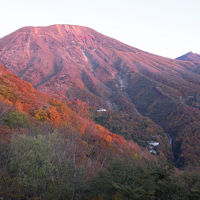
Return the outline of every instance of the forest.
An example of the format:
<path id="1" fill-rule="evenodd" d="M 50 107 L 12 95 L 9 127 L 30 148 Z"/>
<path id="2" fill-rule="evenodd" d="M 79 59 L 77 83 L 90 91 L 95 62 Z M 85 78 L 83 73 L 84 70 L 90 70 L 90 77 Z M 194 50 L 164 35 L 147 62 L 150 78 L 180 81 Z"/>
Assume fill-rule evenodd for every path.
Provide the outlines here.
<path id="1" fill-rule="evenodd" d="M 96 135 L 94 127 L 86 130 L 84 134 L 80 133 L 69 124 L 65 124 L 61 126 L 57 126 L 40 118 L 35 117 L 34 119 L 22 112 L 17 111 L 11 106 L 0 100 L 0 128 L 1 132 L 0 143 L 0 197 L 6 200 L 37 199 L 102 200 L 188 200 L 200 200 L 200 172 L 198 168 L 194 169 L 181 170 L 174 167 L 172 163 L 163 160 L 154 159 L 143 156 L 139 153 L 131 148 L 120 147 L 117 143 L 102 139 Z"/>

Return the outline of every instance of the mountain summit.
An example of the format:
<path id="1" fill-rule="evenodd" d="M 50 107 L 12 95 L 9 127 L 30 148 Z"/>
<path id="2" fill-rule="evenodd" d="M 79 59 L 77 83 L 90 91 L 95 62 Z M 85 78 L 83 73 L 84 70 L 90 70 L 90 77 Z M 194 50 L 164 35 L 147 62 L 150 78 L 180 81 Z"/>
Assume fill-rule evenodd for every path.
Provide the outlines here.
<path id="1" fill-rule="evenodd" d="M 200 62 L 200 55 L 192 52 L 189 52 L 175 59 L 180 60 L 189 61 L 196 62 Z"/>
<path id="2" fill-rule="evenodd" d="M 136 49 L 127 46 L 113 39 L 107 37 L 89 28 L 79 26 L 63 25 L 54 25 L 47 27 L 25 27 L 5 37 L 0 40 L 0 50 L 1 48 L 0 58 L 1 62 L 11 71 L 20 77 L 32 83 L 36 88 L 60 95 L 65 95 L 70 88 L 77 86 L 82 89 L 86 89 L 87 85 L 83 80 L 86 76 L 98 85 L 98 78 L 105 79 L 103 75 L 110 76 L 114 76 L 114 72 L 111 68 L 112 63 L 117 59 L 115 55 L 119 52 L 136 52 Z"/>

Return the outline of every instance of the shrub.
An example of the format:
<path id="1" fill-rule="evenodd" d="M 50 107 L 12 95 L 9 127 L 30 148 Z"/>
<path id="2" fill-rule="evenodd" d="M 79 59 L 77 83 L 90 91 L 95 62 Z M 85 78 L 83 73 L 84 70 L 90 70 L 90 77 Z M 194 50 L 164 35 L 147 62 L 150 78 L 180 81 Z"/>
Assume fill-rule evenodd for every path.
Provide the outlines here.
<path id="1" fill-rule="evenodd" d="M 38 110 L 36 110 L 35 113 L 35 118 L 38 119 L 38 120 L 43 122 L 48 120 L 48 115 L 46 110 L 40 109 Z"/>
<path id="2" fill-rule="evenodd" d="M 26 196 L 35 196 L 39 197 L 45 193 L 50 192 L 49 189 L 53 190 L 54 187 L 61 186 L 65 186 L 66 190 L 68 186 L 67 169 L 67 163 L 65 158 L 66 154 L 64 150 L 64 141 L 56 133 L 46 136 L 47 135 L 29 136 L 21 135 L 14 138 L 11 140 L 12 153 L 10 161 L 10 171 L 12 175 L 16 177 L 16 179 L 20 185 L 24 188 L 26 192 Z"/>
<path id="3" fill-rule="evenodd" d="M 28 116 L 20 112 L 16 111 L 9 113 L 4 120 L 4 121 L 6 124 L 7 125 L 11 128 L 23 128 L 28 127 L 30 126 L 30 122 Z"/>

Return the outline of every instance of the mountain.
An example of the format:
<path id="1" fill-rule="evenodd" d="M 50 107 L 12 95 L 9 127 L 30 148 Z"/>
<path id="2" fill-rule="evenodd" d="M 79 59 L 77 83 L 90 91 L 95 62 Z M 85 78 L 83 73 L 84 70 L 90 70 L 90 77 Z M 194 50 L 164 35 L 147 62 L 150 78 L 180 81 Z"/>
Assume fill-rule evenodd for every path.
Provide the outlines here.
<path id="1" fill-rule="evenodd" d="M 193 165 L 200 165 L 199 153 L 200 133 L 200 64 L 193 62 L 188 62 L 161 57 L 129 46 L 99 33 L 89 28 L 79 26 L 65 25 L 54 25 L 47 27 L 24 27 L 5 37 L 0 39 L 0 61 L 7 69 L 23 79 L 33 84 L 35 88 L 46 93 L 54 97 L 60 98 L 69 102 L 69 106 L 79 115 L 83 116 L 82 110 L 87 106 L 88 117 L 108 129 L 112 132 L 123 136 L 129 140 L 133 140 L 142 146 L 148 146 L 149 141 L 159 142 L 158 153 L 172 159 L 178 167 L 185 167 Z M 99 112 L 99 108 L 103 108 L 106 112 Z"/>
<path id="2" fill-rule="evenodd" d="M 192 52 L 189 52 L 185 54 L 175 59 L 179 60 L 188 61 L 196 62 L 200 62 L 200 55 Z"/>
<path id="3" fill-rule="evenodd" d="M 195 81 L 198 77 L 190 72 L 185 65 L 177 61 L 153 55 L 131 47 L 103 35 L 91 29 L 79 26 L 61 25 L 55 25 L 48 27 L 25 27 L 1 39 L 0 40 L 0 60 L 5 67 L 23 79 L 29 81 L 37 88 L 43 91 L 63 97 L 70 96 L 77 96 L 75 92 L 83 93 L 87 92 L 89 97 L 80 97 L 91 102 L 94 98 L 98 105 L 102 103 L 102 98 L 108 100 L 112 92 L 107 82 L 116 82 L 116 86 L 120 91 L 127 87 L 127 76 L 134 73 L 152 78 L 156 75 L 157 82 L 161 78 L 166 81 L 168 85 L 173 83 L 176 87 L 177 78 L 183 86 L 189 92 L 184 80 L 183 75 Z M 188 67 L 195 67 L 189 63 Z M 164 77 L 162 72 L 165 72 Z"/>

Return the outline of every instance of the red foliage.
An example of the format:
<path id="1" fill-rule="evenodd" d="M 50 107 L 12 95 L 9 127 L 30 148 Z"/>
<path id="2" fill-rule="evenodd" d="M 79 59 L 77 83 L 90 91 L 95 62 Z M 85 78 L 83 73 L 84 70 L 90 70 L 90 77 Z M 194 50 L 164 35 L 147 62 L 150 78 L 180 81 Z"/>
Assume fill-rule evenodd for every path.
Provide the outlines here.
<path id="1" fill-rule="evenodd" d="M 93 134 L 97 137 L 101 138 L 108 143 L 114 143 L 125 146 L 127 143 L 125 139 L 112 133 L 103 127 L 99 125 L 97 125 L 92 121 L 88 119 L 83 118 L 73 111 L 65 104 L 59 100 L 51 97 L 43 93 L 36 90 L 32 87 L 30 83 L 23 81 L 16 76 L 6 70 L 0 65 L 0 88 L 5 88 L 5 90 L 0 89 L 0 99 L 9 104 L 13 106 L 20 111 L 26 113 L 35 118 L 42 121 L 48 121 L 52 123 L 56 126 L 66 125 L 79 132 L 83 135 L 87 133 Z M 6 135 L 6 134 L 10 133 L 10 130 L 6 128 L 3 128 L 2 135 Z M 76 108 L 79 104 L 81 108 L 83 105 L 87 105 L 78 100 L 78 105 L 76 105 Z M 133 145 L 135 152 L 139 150 L 138 146 Z"/>

